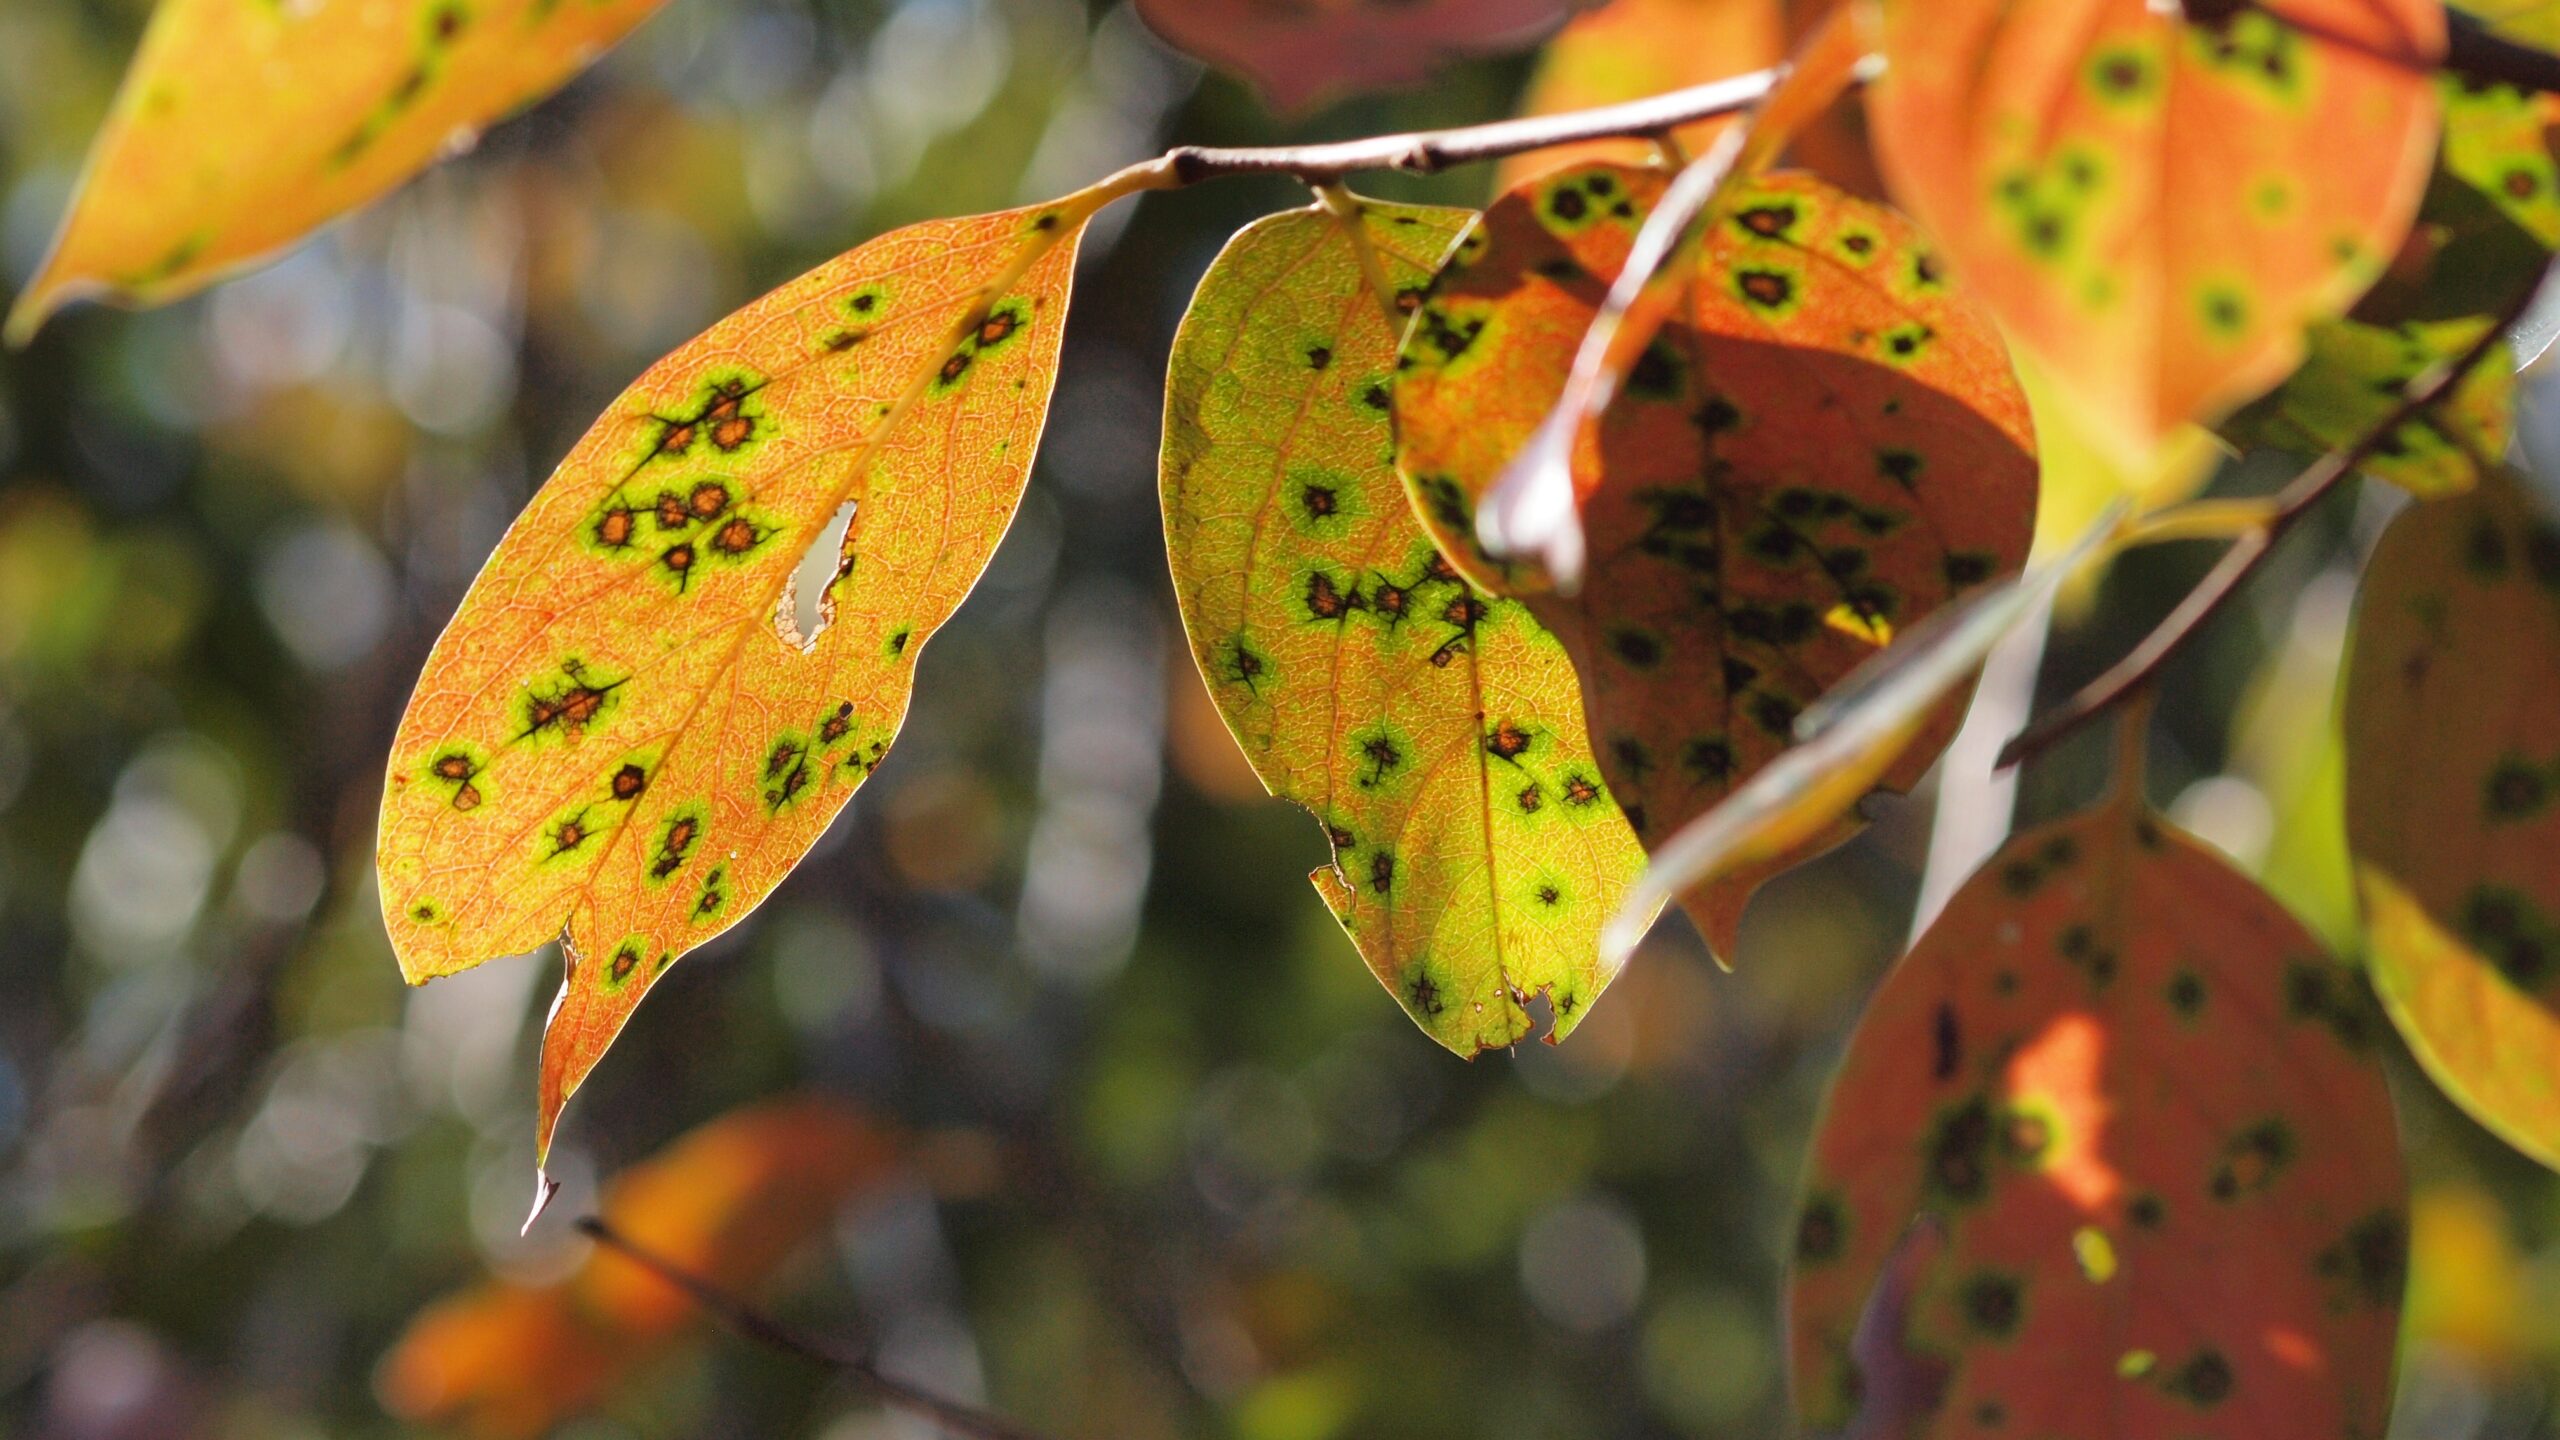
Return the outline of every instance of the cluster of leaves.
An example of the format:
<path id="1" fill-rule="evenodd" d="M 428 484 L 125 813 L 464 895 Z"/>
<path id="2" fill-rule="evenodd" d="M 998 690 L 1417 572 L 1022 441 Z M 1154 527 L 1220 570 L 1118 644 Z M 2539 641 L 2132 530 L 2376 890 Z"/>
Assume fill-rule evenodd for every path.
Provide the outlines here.
<path id="1" fill-rule="evenodd" d="M 1361 200 L 1322 156 L 1168 156 L 1041 206 L 915 225 L 868 241 L 734 314 L 655 365 L 609 406 L 511 528 L 432 654 L 389 754 L 378 857 L 386 923 L 413 982 L 561 940 L 569 968 L 543 1043 L 540 1140 L 664 970 L 770 895 L 881 760 L 906 714 L 918 654 L 983 571 L 1024 490 L 1055 377 L 1079 234 L 1112 201 L 1247 168 L 1320 180 L 1315 204 L 1247 226 L 1202 278 L 1171 357 L 1160 480 L 1170 564 L 1200 676 L 1263 784 L 1316 817 L 1333 855 L 1311 878 L 1372 972 L 1425 1032 L 1459 1054 L 1572 1033 L 1670 897 L 1725 955 L 1754 886 L 1851 835 L 1868 792 L 1909 789 L 1955 733 L 1981 655 L 2076 563 L 2144 536 L 2226 535 L 2260 554 L 2301 504 L 2106 518 L 2082 545 L 2032 571 L 2037 441 L 2007 344 L 2032 352 L 2109 445 L 2138 458 L 2199 423 L 2239 445 L 2353 454 L 2427 500 L 2398 520 L 2374 559 L 2346 690 L 2351 838 L 2371 925 L 2371 990 L 2253 884 L 2144 805 L 2133 758 L 2096 808 L 2016 839 L 1979 872 L 1889 979 L 1851 1043 L 1818 1135 L 1798 1235 L 1793 1367 L 1810 1424 L 1856 1423 L 1877 1352 L 1859 1336 L 1920 1215 L 1942 1239 L 1895 1290 L 1890 1351 L 1937 1360 L 1919 1399 L 1940 1430 L 2064 1429 L 2104 1392 L 2125 1434 L 2248 1423 L 2290 1434 L 2379 1432 L 2408 1227 L 2377 1047 L 2385 1013 L 2446 1091 L 2529 1154 L 2559 1165 L 2560 809 L 2560 526 L 2504 464 L 2513 378 L 2489 357 L 2560 241 L 2548 97 L 2446 77 L 2447 16 L 2430 0 L 2043 6 L 1855 0 L 1815 27 L 1793 66 L 1686 168 L 1605 154 L 1515 171 L 1482 214 Z M 549 89 L 652 6 L 424 3 L 319 13 L 167 0 L 17 330 L 83 287 L 151 302 L 194 288 L 410 175 L 467 130 Z M 1173 38 L 1261 75 L 1288 104 L 1553 24 L 1555 3 L 1142 8 Z M 1886 64 L 1863 98 L 1893 207 L 1774 161 L 1859 75 L 1873 49 Z M 205 161 L 275 138 L 254 186 Z M 553 1296 L 503 1300 L 544 1326 Z M 1544 147 L 1517 129 L 1484 159 Z"/>

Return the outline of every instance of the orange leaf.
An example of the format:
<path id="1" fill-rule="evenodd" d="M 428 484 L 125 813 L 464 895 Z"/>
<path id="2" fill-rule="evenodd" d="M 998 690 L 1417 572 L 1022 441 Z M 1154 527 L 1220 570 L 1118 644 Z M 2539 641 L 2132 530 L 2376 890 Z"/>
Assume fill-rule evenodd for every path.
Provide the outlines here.
<path id="1" fill-rule="evenodd" d="M 2221 28 L 2189 23 L 2153 0 L 2075 0 L 2021 7 L 1998 0 L 1894 0 L 1885 6 L 1886 75 L 1868 92 L 1873 136 L 1893 191 L 1944 241 L 1960 280 L 2066 382 L 2124 447 L 2143 454 L 2181 420 L 2212 421 L 2281 380 L 2301 358 L 2303 326 L 2341 311 L 2395 253 L 2415 213 L 2432 156 L 2437 114 L 2430 72 L 2445 43 L 2437 0 L 2288 0 L 2242 11 Z M 2287 27 L 2270 10 L 2353 46 Z"/>
<path id="2" fill-rule="evenodd" d="M 1643 859 L 1593 764 L 1571 661 L 1522 604 L 1480 596 L 1443 560 L 1413 515 L 1394 469 L 1388 407 L 1396 353 L 1388 306 L 1396 289 L 1420 285 L 1471 217 L 1467 212 L 1341 200 L 1356 220 L 1315 208 L 1269 217 L 1240 233 L 1210 267 L 1176 338 L 1169 374 L 1162 494 L 1172 566 L 1195 656 L 1212 695 L 1265 785 L 1316 814 L 1332 839 L 1333 861 L 1311 877 L 1375 973 L 1426 1031 L 1461 1055 L 1513 1043 L 1530 1029 L 1522 999 L 1543 990 L 1554 1004 L 1553 1039 L 1572 1031 L 1609 978 L 1594 944 Z"/>
<path id="3" fill-rule="evenodd" d="M 2560 523 L 2514 475 L 2491 471 L 2471 493 L 2410 508 L 2382 538 L 2365 580 L 2344 687 L 2349 837 L 2370 925 L 2370 966 L 2375 985 L 2417 1057 L 2441 1088 L 2495 1133 L 2543 1163 L 2560 1169 L 2560 921 L 2560 593 Z"/>
<path id="4" fill-rule="evenodd" d="M 1016 508 L 1047 409 L 1078 234 L 1110 191 L 1097 188 L 1057 204 L 917 225 L 875 239 L 746 307 L 649 369 L 595 424 L 511 528 L 430 656 L 391 752 L 378 855 L 385 915 L 404 973 L 414 984 L 561 938 L 569 970 L 544 1040 L 539 1144 L 546 1150 L 559 1110 L 668 963 L 742 919 L 798 861 L 879 760 L 905 716 L 918 650 L 972 587 Z M 815 636 L 799 633 L 794 572 L 848 502 L 855 510 L 818 604 Z"/>
<path id="5" fill-rule="evenodd" d="M 2035 470 L 2026 407 L 1996 336 L 1939 278 L 1934 258 L 1902 218 L 1798 174 L 1741 181 L 1720 209 L 1678 313 L 1630 369 L 1624 390 L 1577 449 L 1572 475 L 1590 545 L 1590 580 L 1578 596 L 1531 594 L 1530 606 L 1575 655 L 1605 776 L 1642 836 L 1658 839 L 1709 808 L 1790 744 L 1798 712 L 1892 638 L 1964 590 L 2019 570 L 2033 529 Z M 1490 587 L 1524 588 L 1477 548 L 1475 506 L 1562 390 L 1578 346 L 1666 178 L 1658 171 L 1595 164 L 1547 175 L 1500 198 L 1420 307 L 1396 392 L 1401 464 L 1441 547 Z M 1843 839 L 1840 823 L 1784 857 L 1692 891 L 1687 904 L 1719 953 L 1727 954 L 1742 904 L 1763 878 Z M 1948 703 L 1884 779 L 1898 789 L 1910 786 L 1952 734 L 1962 697 Z"/>
<path id="6" fill-rule="evenodd" d="M 1463 57 L 1511 53 L 1534 45 L 1573 14 L 1602 0 L 1297 0 L 1280 5 L 1264 0 L 1136 0 L 1137 13 L 1153 31 L 1173 46 L 1251 81 L 1276 111 L 1297 113 L 1358 91 L 1418 84 L 1444 64 Z"/>
<path id="7" fill-rule="evenodd" d="M 413 1423 L 454 1424 L 489 1440 L 527 1440 L 596 1405 L 681 1335 L 696 1309 L 684 1292 L 615 1251 L 598 1249 L 572 1276 L 538 1287 L 492 1280 L 421 1311 L 382 1362 L 375 1384 L 387 1409 Z M 635 1244 L 731 1292 L 752 1289 L 829 1221 L 849 1194 L 883 1180 L 895 1159 L 895 1141 L 834 1102 L 808 1097 L 739 1110 L 702 1126 L 607 1187 L 601 1217 Z"/>
<path id="8" fill-rule="evenodd" d="M 480 128 L 556 88 L 658 8 L 660 0 L 373 0 L 364 3 L 242 3 L 238 0 L 162 0 L 90 155 L 83 181 L 50 256 L 14 306 L 7 335 L 22 343 L 63 300 L 92 292 L 150 305 L 176 298 L 268 256 L 333 217 L 367 202 L 476 137 Z"/>
<path id="9" fill-rule="evenodd" d="M 1952 1362 L 1935 1420 L 1914 1433 L 2164 1437 L 2239 1433 L 2268 1440 L 2383 1432 L 2408 1231 L 2392 1106 L 2372 1044 L 2379 1026 L 2354 977 L 2251 881 L 2121 791 L 2097 810 L 2018 836 L 1964 887 L 1873 998 L 1843 1060 L 1814 1138 L 1790 1290 L 1792 1369 L 1797 1408 L 1810 1426 L 1839 1426 L 1858 1406 L 1852 1344 L 1862 1308 L 1915 1215 L 1936 1216 L 1947 1243 L 1906 1307 L 1901 1350 Z"/>
<path id="10" fill-rule="evenodd" d="M 1546 115 L 1631 100 L 1750 73 L 1775 64 L 1784 54 L 1779 0 L 1615 0 L 1597 11 L 1577 17 L 1547 45 L 1519 109 L 1523 115 Z M 1530 152 L 1504 161 L 1497 173 L 1497 187 L 1506 188 L 1545 171 L 1594 160 L 1640 162 L 1648 158 L 1652 142 L 1624 139 L 1591 141 Z M 1702 152 L 1729 118 L 1681 126 L 1674 138 L 1692 154 Z"/>

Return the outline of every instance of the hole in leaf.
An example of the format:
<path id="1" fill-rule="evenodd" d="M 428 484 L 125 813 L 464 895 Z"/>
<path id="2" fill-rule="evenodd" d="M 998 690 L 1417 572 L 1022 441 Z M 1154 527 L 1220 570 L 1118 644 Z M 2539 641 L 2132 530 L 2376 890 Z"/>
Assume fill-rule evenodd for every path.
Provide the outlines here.
<path id="1" fill-rule="evenodd" d="M 804 652 L 812 648 L 833 617 L 834 607 L 830 590 L 842 572 L 845 542 L 858 502 L 850 499 L 842 503 L 797 562 L 775 616 L 776 630 L 784 642 Z"/>

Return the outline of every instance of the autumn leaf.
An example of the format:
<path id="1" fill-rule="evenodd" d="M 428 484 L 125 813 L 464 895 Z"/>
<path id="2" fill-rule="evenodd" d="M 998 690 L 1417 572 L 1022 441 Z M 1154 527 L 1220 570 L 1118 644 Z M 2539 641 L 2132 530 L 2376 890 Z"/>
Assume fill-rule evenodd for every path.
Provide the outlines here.
<path id="1" fill-rule="evenodd" d="M 2018 570 L 2033 528 L 2036 477 L 2026 407 L 1995 334 L 1946 287 L 1934 257 L 1902 218 L 1798 174 L 1748 180 L 1721 207 L 1679 314 L 1630 368 L 1624 389 L 1577 449 L 1573 477 L 1590 550 L 1589 581 L 1576 596 L 1531 592 L 1528 603 L 1575 655 L 1605 776 L 1640 835 L 1656 841 L 1708 809 L 1792 743 L 1796 716 L 1840 678 L 1955 595 Z M 1601 164 L 1561 171 L 1504 194 L 1438 280 L 1405 341 L 1398 389 L 1399 461 L 1442 548 L 1494 589 L 1527 584 L 1478 548 L 1475 506 L 1561 393 L 1581 339 L 1666 178 L 1659 171 Z M 1728 954 L 1741 907 L 1761 879 L 1845 838 L 1845 822 L 1827 825 L 1795 851 L 1689 894 L 1686 904 L 1720 954 Z M 1907 789 L 1954 732 L 1961 696 L 1930 721 L 1883 783 Z"/>
<path id="2" fill-rule="evenodd" d="M 1903 1350 L 1951 1363 L 1935 1422 L 1913 1433 L 2144 1436 L 2244 1433 L 2269 1440 L 2383 1433 L 2408 1230 L 2392 1106 L 2372 1045 L 2380 1027 L 2355 977 L 2246 877 L 2121 790 L 2094 811 L 2017 836 L 1966 885 L 1880 988 L 1851 1041 L 1814 1136 L 1789 1291 L 1792 1382 L 1807 1425 L 1840 1426 L 1856 1411 L 1860 1379 L 1850 1356 L 1861 1308 L 1915 1216 L 1936 1217 L 1947 1243 L 1906 1307 Z"/>
<path id="3" fill-rule="evenodd" d="M 739 311 L 654 366 L 609 407 L 512 526 L 431 654 L 391 749 L 378 855 L 385 914 L 404 974 L 415 984 L 560 938 L 569 970 L 543 1042 L 539 1144 L 546 1151 L 559 1110 L 668 964 L 750 912 L 798 861 L 879 761 L 905 716 L 918 651 L 972 587 L 1014 512 L 1041 433 L 1067 304 L 1076 236 L 1112 191 L 1101 186 L 1056 204 L 917 225 L 874 239 Z M 794 572 L 848 503 L 852 518 L 815 608 L 816 634 L 801 633 Z"/>
<path id="4" fill-rule="evenodd" d="M 88 160 L 86 172 L 52 252 L 17 301 L 6 326 L 11 343 L 23 343 L 64 300 L 91 293 L 139 304 L 164 303 L 267 257 L 325 222 L 394 188 L 427 165 L 471 143 L 481 128 L 555 89 L 656 10 L 663 0 L 383 0 L 374 3 L 243 3 L 239 0 L 161 0 Z"/>
<path id="5" fill-rule="evenodd" d="M 388 1411 L 412 1423 L 453 1426 L 485 1440 L 530 1440 L 600 1403 L 680 1339 L 696 1309 L 685 1293 L 619 1252 L 599 1249 L 561 1281 L 537 1286 L 494 1279 L 438 1302 L 416 1316 L 377 1370 L 376 1387 Z M 607 1187 L 601 1217 L 634 1243 L 727 1291 L 750 1291 L 829 1223 L 848 1197 L 893 1175 L 897 1142 L 839 1104 L 801 1097 L 734 1111 L 695 1130 Z"/>
<path id="6" fill-rule="evenodd" d="M 1969 685 L 1995 646 L 2031 616 L 2042 612 L 2085 565 L 2123 536 L 2128 506 L 2109 505 L 2060 556 L 2040 562 L 2018 577 L 1970 591 L 1898 636 L 1891 645 L 1850 673 L 1795 719 L 1797 742 L 1678 831 L 1650 846 L 1652 861 L 1601 938 L 1604 965 L 1620 963 L 1635 950 L 1659 910 L 1679 895 L 1728 878 L 1769 869 L 1839 829 L 1856 804 L 1905 763 L 1910 747 L 1939 723 L 1948 695 Z"/>
<path id="7" fill-rule="evenodd" d="M 2369 963 L 2375 986 L 2421 1064 L 2447 1093 L 2491 1130 L 2547 1166 L 2560 1162 L 2560 831 L 2560 539 L 2560 523 L 2515 476 L 2494 472 L 2469 494 L 2412 507 L 2384 534 L 2364 581 L 2344 686 L 2349 836 L 2369 925 Z"/>
<path id="8" fill-rule="evenodd" d="M 1615 0 L 1576 18 L 1546 45 L 1519 108 L 1523 115 L 1544 115 L 1637 99 L 1750 73 L 1777 63 L 1784 54 L 1780 0 Z M 1497 171 L 1497 188 L 1505 189 L 1545 171 L 1601 159 L 1635 163 L 1647 160 L 1654 143 L 1640 138 L 1590 141 L 1532 151 L 1505 160 Z M 1681 126 L 1672 138 L 1690 153 L 1700 153 L 1732 119 L 1723 117 Z"/>
<path id="9" fill-rule="evenodd" d="M 2445 40 L 2436 0 L 2286 0 L 2204 25 L 2148 0 L 2081 0 L 2024 7 L 1984 0 L 1891 0 L 1885 7 L 1886 74 L 1868 93 L 1872 132 L 1893 193 L 1944 241 L 1957 279 L 1987 303 L 2015 338 L 2039 354 L 2127 450 L 2143 454 L 2182 420 L 2212 421 L 2281 380 L 2300 360 L 2304 325 L 2343 310 L 2397 250 L 2419 202 L 2437 129 L 2431 72 Z M 2287 26 L 2277 14 L 2296 18 L 2327 39 Z"/>
<path id="10" fill-rule="evenodd" d="M 1471 56 L 1499 55 L 1530 48 L 1575 14 L 1601 0 L 1310 0 L 1276 5 L 1264 0 L 1136 0 L 1137 14 L 1166 43 L 1251 82 L 1272 108 L 1283 113 L 1303 112 L 1351 93 L 1421 83 L 1445 63 Z"/>
<path id="11" fill-rule="evenodd" d="M 1553 1039 L 1571 1032 L 1608 980 L 1593 943 L 1643 859 L 1591 756 L 1574 672 L 1563 648 L 1519 602 L 1481 596 L 1440 555 L 1412 512 L 1394 468 L 1388 409 L 1396 356 L 1389 303 L 1427 278 L 1471 216 L 1467 211 L 1382 205 L 1339 198 L 1349 218 L 1316 208 L 1267 217 L 1238 234 L 1204 276 L 1171 354 L 1162 485 L 1169 551 L 1187 630 L 1207 688 L 1264 784 L 1323 822 L 1334 858 L 1311 877 L 1375 974 L 1426 1031 L 1461 1055 L 1517 1041 L 1531 1027 L 1522 1000 L 1543 991 L 1554 1005 Z"/>
<path id="12" fill-rule="evenodd" d="M 2350 445 L 2389 416 L 2405 386 L 2437 365 L 2454 362 L 2537 287 L 2560 239 L 2560 188 L 2547 127 L 2560 120 L 2560 99 L 2446 77 L 2438 82 L 2445 118 L 2443 154 L 2409 237 L 2388 272 L 2345 318 L 2312 324 L 2304 364 L 2282 386 L 2234 415 L 2221 429 L 2237 443 L 2273 445 L 2313 456 Z M 2423 496 L 2467 489 L 2506 454 L 2514 420 L 2514 366 L 2489 362 L 2472 368 L 2447 400 L 2401 426 L 2362 467 Z"/>

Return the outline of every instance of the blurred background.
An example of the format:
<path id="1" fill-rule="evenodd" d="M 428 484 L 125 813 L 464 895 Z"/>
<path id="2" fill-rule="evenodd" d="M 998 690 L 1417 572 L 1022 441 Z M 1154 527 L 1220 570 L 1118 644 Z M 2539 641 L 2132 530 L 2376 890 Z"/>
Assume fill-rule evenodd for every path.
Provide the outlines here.
<path id="1" fill-rule="evenodd" d="M 1266 143 L 1495 119 L 1517 104 L 1530 58 L 1453 67 L 1426 89 L 1276 121 L 1249 92 L 1164 50 L 1122 5 L 1072 0 L 676 0 L 593 71 L 477 147 L 261 271 L 151 314 L 77 308 L 0 364 L 0 1433 L 68 1439 L 390 1436 L 436 1429 L 381 1359 L 430 1301 L 485 1280 L 552 1286 L 588 1258 L 567 1220 L 694 1126 L 784 1092 L 818 1092 L 908 1137 L 815 1211 L 769 1297 L 796 1326 L 876 1351 L 889 1372 L 1067 1436 L 1770 1436 L 1785 1433 L 1777 1315 L 1799 1156 L 1828 1072 L 1864 996 L 1905 939 L 1927 867 L 1931 795 L 1885 807 L 1865 838 L 1765 891 L 1728 975 L 1672 920 L 1567 1046 L 1451 1059 L 1381 994 L 1302 877 L 1325 857 L 1317 826 L 1259 791 L 1202 693 L 1175 622 L 1154 498 L 1162 361 L 1194 279 L 1235 226 L 1304 197 L 1280 182 L 1230 181 L 1113 210 L 1088 240 L 1056 408 L 1023 512 L 982 586 L 929 652 L 905 737 L 821 846 L 758 914 L 671 974 L 571 1109 L 553 1165 L 566 1190 L 529 1237 L 534 1046 L 559 963 L 551 952 L 408 990 L 393 967 L 370 880 L 383 751 L 425 651 L 505 525 L 598 410 L 651 360 L 762 290 L 889 226 L 1045 198 L 1175 142 Z M 2396 498 L 2376 485 L 2327 507 L 2170 677 L 2153 797 L 2257 872 L 2337 945 L 2353 947 L 2331 695 L 2358 563 Z M 2473 1129 L 2394 1059 L 2419 1196 L 2400 1434 L 2438 1440 L 2547 1434 L 2560 1356 L 2560 1184 Z M 144 20 L 144 0 L 12 0 L 0 9 L 0 296 L 33 271 Z M 590 1414 L 478 1420 L 483 1433 L 868 1439 L 927 1433 L 870 1407 L 840 1375 L 703 1331 L 634 1347 Z M 2112 659 L 2203 571 L 2206 552 L 2143 552 L 2063 610 L 2038 683 L 2053 698 Z M 2022 785 L 2028 819 L 2069 809 L 2096 788 L 2102 734 L 2044 761 Z M 1483 167 L 1367 187 L 1392 197 L 1480 204 Z M 2229 493 L 2269 489 L 2288 467 L 2261 461 L 2209 477 Z M 1976 760 L 1950 821 L 1999 817 Z M 492 1363 L 535 1363 L 488 1330 Z"/>

